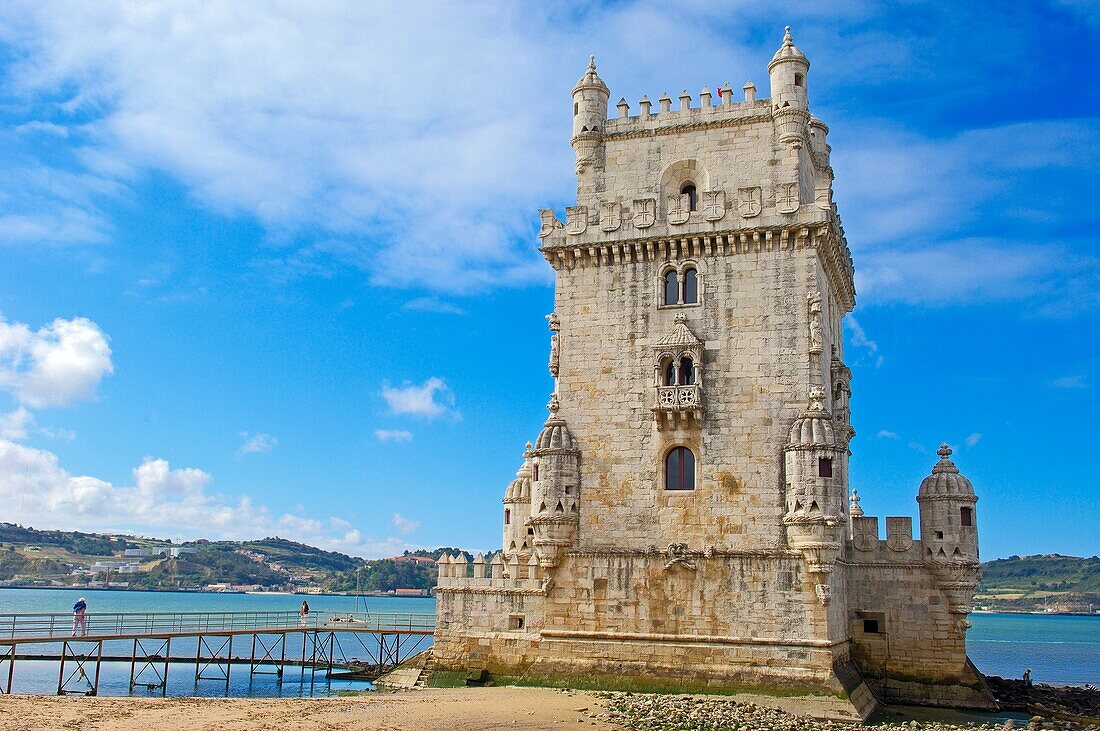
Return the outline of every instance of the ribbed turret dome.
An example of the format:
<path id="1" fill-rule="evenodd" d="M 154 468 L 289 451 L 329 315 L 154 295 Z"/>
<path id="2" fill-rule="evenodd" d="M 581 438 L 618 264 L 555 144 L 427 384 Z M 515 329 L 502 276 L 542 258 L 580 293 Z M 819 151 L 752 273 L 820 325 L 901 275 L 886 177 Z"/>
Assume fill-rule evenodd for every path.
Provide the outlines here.
<path id="1" fill-rule="evenodd" d="M 522 502 L 530 499 L 531 479 L 533 475 L 531 460 L 527 458 L 516 472 L 516 477 L 508 486 L 504 500 L 506 502 L 511 502 L 515 501 Z M 528 443 L 528 451 L 530 448 L 530 443 Z"/>
<path id="2" fill-rule="evenodd" d="M 573 437 L 564 419 L 552 415 L 546 422 L 535 443 L 535 450 L 556 450 L 573 451 L 577 450 Z"/>
<path id="3" fill-rule="evenodd" d="M 599 88 L 609 95 L 609 90 L 605 83 L 598 75 L 596 71 L 595 60 L 595 56 L 590 56 L 590 61 L 587 69 L 584 75 L 578 81 L 573 90 L 574 93 L 580 89 L 585 88 Z"/>
<path id="4" fill-rule="evenodd" d="M 800 448 L 816 447 L 832 449 L 836 448 L 837 443 L 831 414 L 823 408 L 824 393 L 817 388 L 810 395 L 810 406 L 808 410 L 801 413 L 792 425 L 789 433 L 788 448 Z"/>
<path id="5" fill-rule="evenodd" d="M 922 480 L 918 493 L 918 497 L 947 496 L 975 499 L 975 494 L 971 482 L 959 473 L 959 469 L 949 458 L 952 452 L 949 446 L 944 442 L 936 453 L 940 456 L 939 462 L 933 467 L 931 475 Z"/>
<path id="6" fill-rule="evenodd" d="M 809 64 L 804 54 L 794 45 L 790 30 L 790 26 L 785 26 L 785 33 L 782 46 L 777 51 L 769 64 L 769 71 L 776 62 L 791 60 L 798 60 L 804 62 L 808 68 Z"/>

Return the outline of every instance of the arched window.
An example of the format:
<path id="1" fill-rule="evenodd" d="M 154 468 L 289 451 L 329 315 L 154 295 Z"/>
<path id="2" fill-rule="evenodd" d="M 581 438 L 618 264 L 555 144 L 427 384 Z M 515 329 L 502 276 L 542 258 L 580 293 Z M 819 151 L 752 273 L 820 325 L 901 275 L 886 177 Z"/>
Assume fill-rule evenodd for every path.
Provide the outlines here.
<path id="1" fill-rule="evenodd" d="M 696 186 L 692 182 L 687 182 L 682 185 L 680 193 L 683 195 L 687 195 L 689 199 L 689 211 L 696 211 L 698 202 Z"/>
<path id="2" fill-rule="evenodd" d="M 676 271 L 671 270 L 664 275 L 664 305 L 676 305 L 679 301 L 679 290 Z"/>
<path id="3" fill-rule="evenodd" d="M 664 386 L 671 386 L 676 385 L 676 368 L 675 361 L 669 361 L 665 369 L 664 376 Z"/>
<path id="4" fill-rule="evenodd" d="M 665 490 L 675 491 L 693 490 L 695 485 L 695 459 L 693 453 L 687 447 L 676 447 L 669 452 L 665 460 Z"/>
<path id="5" fill-rule="evenodd" d="M 693 304 L 698 302 L 698 276 L 695 268 L 686 268 L 683 274 L 683 297 L 682 302 L 685 304 Z"/>
<path id="6" fill-rule="evenodd" d="M 694 365 L 692 359 L 687 356 L 680 361 L 680 372 L 679 385 L 694 385 L 695 381 Z"/>

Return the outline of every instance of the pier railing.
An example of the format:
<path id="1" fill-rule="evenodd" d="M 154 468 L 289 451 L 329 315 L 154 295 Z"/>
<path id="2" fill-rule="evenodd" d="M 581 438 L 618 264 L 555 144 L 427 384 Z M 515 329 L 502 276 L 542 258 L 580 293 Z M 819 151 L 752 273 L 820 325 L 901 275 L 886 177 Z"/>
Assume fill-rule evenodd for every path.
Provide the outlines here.
<path id="1" fill-rule="evenodd" d="M 0 641 L 71 638 L 75 630 L 79 636 L 104 637 L 160 636 L 186 634 L 202 634 L 267 630 L 318 629 L 359 632 L 363 631 L 429 633 L 434 632 L 435 616 L 430 614 L 312 612 L 303 619 L 297 611 L 253 611 L 249 612 L 196 612 L 86 613 L 84 626 L 74 626 L 73 614 L 0 614 Z"/>

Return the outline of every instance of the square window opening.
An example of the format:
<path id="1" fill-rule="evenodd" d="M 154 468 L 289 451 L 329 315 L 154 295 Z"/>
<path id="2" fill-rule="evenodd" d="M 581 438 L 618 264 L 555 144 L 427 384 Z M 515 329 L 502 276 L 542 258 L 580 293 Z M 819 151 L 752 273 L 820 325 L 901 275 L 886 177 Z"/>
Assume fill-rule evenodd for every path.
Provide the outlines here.
<path id="1" fill-rule="evenodd" d="M 833 460 L 830 458 L 819 458 L 818 463 L 818 469 L 819 477 L 828 478 L 833 477 Z"/>
<path id="2" fill-rule="evenodd" d="M 944 538 L 944 532 L 942 531 L 935 531 L 935 536 L 937 540 L 943 540 Z"/>
<path id="3" fill-rule="evenodd" d="M 509 620 L 509 630 L 523 630 L 525 625 L 525 615 L 519 614 L 510 615 Z"/>
<path id="4" fill-rule="evenodd" d="M 863 632 L 866 634 L 879 634 L 880 632 L 879 619 L 863 619 Z"/>
<path id="5" fill-rule="evenodd" d="M 961 507 L 960 512 L 961 525 L 965 527 L 973 527 L 973 509 L 969 507 Z"/>

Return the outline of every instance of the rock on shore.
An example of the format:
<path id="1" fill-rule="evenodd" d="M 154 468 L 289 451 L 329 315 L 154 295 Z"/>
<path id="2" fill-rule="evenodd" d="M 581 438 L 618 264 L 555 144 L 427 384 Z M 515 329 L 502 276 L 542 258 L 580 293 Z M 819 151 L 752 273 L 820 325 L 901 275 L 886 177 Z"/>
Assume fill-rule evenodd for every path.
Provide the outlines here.
<path id="1" fill-rule="evenodd" d="M 753 704 L 721 699 L 649 694 L 601 693 L 597 696 L 606 701 L 608 710 L 600 719 L 630 730 L 649 731 L 849 731 L 859 728 L 856 724 L 834 721 L 819 720 Z M 1001 731 L 1005 729 L 1053 729 L 1081 731 L 1100 731 L 1100 726 L 1047 721 L 1041 718 L 1033 718 L 1030 723 L 974 724 L 956 724 L 941 722 L 901 722 L 874 726 L 883 731 L 914 731 L 919 728 L 928 731 Z"/>

